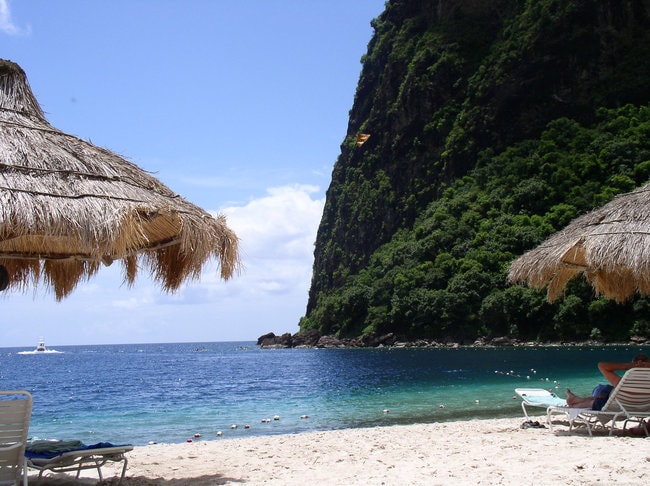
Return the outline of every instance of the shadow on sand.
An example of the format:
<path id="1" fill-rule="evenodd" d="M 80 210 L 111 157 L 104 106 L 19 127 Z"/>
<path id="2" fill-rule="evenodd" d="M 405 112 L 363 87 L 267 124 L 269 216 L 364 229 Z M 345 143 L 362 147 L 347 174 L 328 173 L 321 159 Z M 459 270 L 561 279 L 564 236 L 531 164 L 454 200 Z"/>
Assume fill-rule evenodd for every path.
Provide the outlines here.
<path id="1" fill-rule="evenodd" d="M 218 474 L 194 477 L 172 479 L 152 478 L 141 476 L 127 476 L 120 483 L 118 477 L 107 478 L 100 482 L 98 480 L 89 478 L 81 478 L 77 479 L 73 476 L 45 476 L 41 478 L 29 478 L 29 486 L 115 486 L 119 485 L 124 486 L 204 486 L 245 483 L 245 480 L 226 477 Z"/>

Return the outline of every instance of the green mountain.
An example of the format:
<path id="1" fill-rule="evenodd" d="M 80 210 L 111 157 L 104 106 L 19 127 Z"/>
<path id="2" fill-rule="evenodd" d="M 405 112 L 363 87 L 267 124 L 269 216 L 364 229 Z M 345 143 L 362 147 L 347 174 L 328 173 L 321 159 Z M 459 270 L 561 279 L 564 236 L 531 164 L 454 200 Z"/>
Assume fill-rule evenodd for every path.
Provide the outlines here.
<path id="1" fill-rule="evenodd" d="M 609 1 L 563 0 L 389 0 L 383 13 L 371 23 L 375 31 L 364 59 L 347 132 L 334 168 L 316 241 L 313 274 L 306 314 L 300 321 L 301 335 L 309 331 L 340 338 L 371 337 L 391 333 L 399 340 L 432 339 L 466 343 L 503 336 L 525 340 L 613 340 L 650 337 L 650 301 L 637 299 L 622 306 L 596 297 L 581 278 L 572 282 L 564 298 L 550 305 L 542 292 L 505 283 L 508 264 L 581 214 L 649 180 L 650 171 L 650 0 Z M 358 134 L 370 134 L 364 144 L 356 144 Z"/>

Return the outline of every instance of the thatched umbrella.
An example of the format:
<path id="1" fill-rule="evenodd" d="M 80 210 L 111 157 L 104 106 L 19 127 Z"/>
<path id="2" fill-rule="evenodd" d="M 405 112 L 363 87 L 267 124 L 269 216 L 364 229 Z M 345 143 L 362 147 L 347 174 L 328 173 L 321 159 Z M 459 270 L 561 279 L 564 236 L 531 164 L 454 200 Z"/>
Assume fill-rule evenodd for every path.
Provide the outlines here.
<path id="1" fill-rule="evenodd" d="M 238 237 L 227 227 L 224 215 L 215 217 L 174 193 L 157 179 L 114 153 L 62 132 L 48 123 L 28 84 L 24 71 L 14 62 L 0 60 L 0 265 L 5 267 L 9 286 L 21 289 L 41 281 L 54 290 L 58 300 L 70 293 L 79 281 L 87 279 L 96 273 L 102 263 L 108 265 L 117 260 L 122 262 L 126 282 L 133 283 L 139 267 L 146 267 L 165 291 L 175 291 L 185 279 L 198 278 L 203 265 L 212 257 L 216 257 L 222 279 L 229 279 L 239 268 Z"/>
<path id="2" fill-rule="evenodd" d="M 550 237 L 538 247 L 524 254 L 510 265 L 508 280 L 513 283 L 525 283 L 538 289 L 548 285 L 547 296 L 551 302 L 559 296 L 569 281 L 582 272 L 597 294 L 623 303 L 637 294 L 643 296 L 650 295 L 650 183 L 629 193 L 621 194 L 602 207 L 575 219 L 566 228 Z"/>

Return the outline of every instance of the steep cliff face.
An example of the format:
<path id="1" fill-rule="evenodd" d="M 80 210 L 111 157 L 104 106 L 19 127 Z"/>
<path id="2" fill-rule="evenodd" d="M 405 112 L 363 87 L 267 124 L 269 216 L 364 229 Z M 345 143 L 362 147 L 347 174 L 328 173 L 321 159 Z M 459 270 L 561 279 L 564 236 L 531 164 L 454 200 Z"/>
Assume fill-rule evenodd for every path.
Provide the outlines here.
<path id="1" fill-rule="evenodd" d="M 389 0 L 385 11 L 372 22 L 375 32 L 368 47 L 340 155 L 334 168 L 316 243 L 313 274 L 304 328 L 319 328 L 314 312 L 323 296 L 338 291 L 350 277 L 365 269 L 374 251 L 401 231 L 411 231 L 416 218 L 448 187 L 475 167 L 478 153 L 498 153 L 520 141 L 538 137 L 549 122 L 564 116 L 586 124 L 593 122 L 598 108 L 647 103 L 650 98 L 650 16 L 650 0 L 611 1 L 531 0 Z M 354 140 L 361 132 L 371 136 L 361 147 Z"/>
<path id="2" fill-rule="evenodd" d="M 334 170 L 316 243 L 314 272 L 307 313 L 314 307 L 319 292 L 339 286 L 345 276 L 362 268 L 372 251 L 388 239 L 400 228 L 409 225 L 426 204 L 436 196 L 440 185 L 454 175 L 454 170 L 446 171 L 442 157 L 447 139 L 466 97 L 467 84 L 503 28 L 500 9 L 507 9 L 508 1 L 389 1 L 385 12 L 372 23 L 376 33 L 369 44 L 350 117 L 347 134 Z M 360 132 L 367 132 L 372 136 L 361 148 L 355 145 L 355 135 Z"/>

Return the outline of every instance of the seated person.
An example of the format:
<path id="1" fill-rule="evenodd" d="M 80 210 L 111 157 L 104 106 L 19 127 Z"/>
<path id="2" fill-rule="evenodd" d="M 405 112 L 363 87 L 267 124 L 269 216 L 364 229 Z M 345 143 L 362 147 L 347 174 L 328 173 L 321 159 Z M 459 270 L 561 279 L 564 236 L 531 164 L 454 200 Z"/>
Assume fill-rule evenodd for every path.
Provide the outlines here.
<path id="1" fill-rule="evenodd" d="M 594 410 L 601 410 L 607 401 L 611 392 L 614 388 L 620 382 L 621 378 L 615 371 L 626 371 L 632 368 L 639 367 L 650 367 L 650 361 L 647 355 L 643 354 L 637 354 L 630 363 L 602 362 L 598 363 L 598 368 L 610 384 L 606 385 L 601 384 L 595 387 L 590 397 L 580 397 L 574 394 L 568 389 L 566 391 L 567 397 L 566 401 L 568 406 L 574 408 L 586 408 Z"/>

